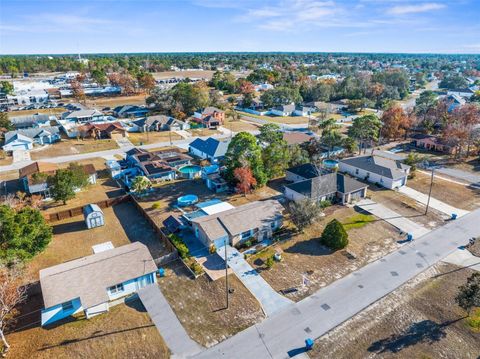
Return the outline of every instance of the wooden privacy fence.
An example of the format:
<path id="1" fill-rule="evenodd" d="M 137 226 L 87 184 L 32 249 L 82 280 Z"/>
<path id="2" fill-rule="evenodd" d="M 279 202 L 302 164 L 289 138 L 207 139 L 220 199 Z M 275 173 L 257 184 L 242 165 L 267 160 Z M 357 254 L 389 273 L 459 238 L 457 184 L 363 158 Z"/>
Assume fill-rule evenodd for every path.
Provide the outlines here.
<path id="1" fill-rule="evenodd" d="M 83 215 L 83 210 L 84 206 L 80 206 L 53 213 L 43 213 L 45 220 L 50 223 L 59 221 L 73 217 Z M 125 195 L 100 201 L 94 203 L 101 208 L 105 208 L 113 206 L 124 202 L 131 201 L 131 195 Z"/>

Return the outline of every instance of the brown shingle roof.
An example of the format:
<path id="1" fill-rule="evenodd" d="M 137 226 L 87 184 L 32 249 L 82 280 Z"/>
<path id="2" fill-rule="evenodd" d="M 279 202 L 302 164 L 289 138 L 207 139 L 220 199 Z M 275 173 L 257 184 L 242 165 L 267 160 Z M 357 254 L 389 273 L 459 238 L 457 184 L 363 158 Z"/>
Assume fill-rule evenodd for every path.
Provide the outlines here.
<path id="1" fill-rule="evenodd" d="M 45 162 L 34 162 L 24 167 L 19 170 L 19 177 L 21 178 L 23 177 L 32 175 L 36 173 L 55 173 L 58 168 L 57 164 Z"/>

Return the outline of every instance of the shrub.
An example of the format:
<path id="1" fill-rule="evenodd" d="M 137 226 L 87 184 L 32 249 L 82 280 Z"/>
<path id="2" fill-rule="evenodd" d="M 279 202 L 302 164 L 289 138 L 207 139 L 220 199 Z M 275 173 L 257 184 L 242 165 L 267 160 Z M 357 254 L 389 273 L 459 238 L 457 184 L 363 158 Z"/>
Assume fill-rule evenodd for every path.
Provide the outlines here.
<path id="1" fill-rule="evenodd" d="M 203 273 L 203 271 L 202 266 L 197 263 L 196 261 L 192 261 L 192 262 L 189 267 L 196 275 L 199 275 Z"/>
<path id="2" fill-rule="evenodd" d="M 268 269 L 272 268 L 274 264 L 274 260 L 273 256 L 269 256 L 271 257 L 268 257 L 265 263 L 265 264 Z"/>
<path id="3" fill-rule="evenodd" d="M 323 232 L 320 239 L 322 244 L 332 249 L 332 250 L 336 250 L 345 248 L 348 244 L 348 235 L 343 226 L 338 220 L 334 219 L 328 223 Z"/>
<path id="4" fill-rule="evenodd" d="M 155 202 L 152 206 L 152 209 L 156 209 L 160 208 L 160 203 L 159 202 Z"/>
<path id="5" fill-rule="evenodd" d="M 216 246 L 213 244 L 209 247 L 209 252 L 210 254 L 214 254 L 217 250 Z"/>
<path id="6" fill-rule="evenodd" d="M 329 200 L 324 200 L 320 202 L 320 207 L 323 209 L 328 207 L 332 205 L 332 202 Z"/>
<path id="7" fill-rule="evenodd" d="M 185 259 L 190 257 L 189 249 L 188 248 L 182 239 L 178 236 L 174 234 L 171 234 L 168 236 L 173 245 L 175 246 L 178 251 L 179 255 L 182 259 Z"/>

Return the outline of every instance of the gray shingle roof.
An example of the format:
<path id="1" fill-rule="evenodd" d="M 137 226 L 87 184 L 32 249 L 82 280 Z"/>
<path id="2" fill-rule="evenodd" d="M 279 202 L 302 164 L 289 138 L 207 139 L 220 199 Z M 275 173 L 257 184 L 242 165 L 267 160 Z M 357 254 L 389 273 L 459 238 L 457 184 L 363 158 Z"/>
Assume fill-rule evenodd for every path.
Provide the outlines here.
<path id="1" fill-rule="evenodd" d="M 154 272 L 158 270 L 147 247 L 138 241 L 130 244 L 67 262 L 55 266 L 40 270 L 40 281 L 44 303 L 46 308 L 72 300 L 76 298 L 80 298 L 83 308 L 88 308 L 105 302 L 109 300 L 107 292 L 108 287 Z"/>
<path id="2" fill-rule="evenodd" d="M 321 169 L 318 168 L 310 163 L 305 163 L 307 164 L 303 164 L 292 167 L 286 170 L 289 172 L 302 177 L 306 179 L 309 179 L 317 177 L 321 174 Z"/>
<path id="3" fill-rule="evenodd" d="M 377 174 L 384 177 L 394 179 L 394 180 L 402 178 L 406 176 L 410 166 L 406 165 L 399 161 L 373 155 L 368 156 L 352 157 L 341 160 L 341 162 L 363 170 Z"/>

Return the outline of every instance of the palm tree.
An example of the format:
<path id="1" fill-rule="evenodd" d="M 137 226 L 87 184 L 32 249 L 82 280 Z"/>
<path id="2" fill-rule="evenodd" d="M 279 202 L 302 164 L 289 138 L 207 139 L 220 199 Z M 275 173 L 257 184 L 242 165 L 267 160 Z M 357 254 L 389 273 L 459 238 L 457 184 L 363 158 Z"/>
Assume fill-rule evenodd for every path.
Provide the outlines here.
<path id="1" fill-rule="evenodd" d="M 147 177 L 143 176 L 139 176 L 135 177 L 132 183 L 132 188 L 134 192 L 141 193 L 145 191 L 150 188 L 152 186 L 151 182 Z"/>

